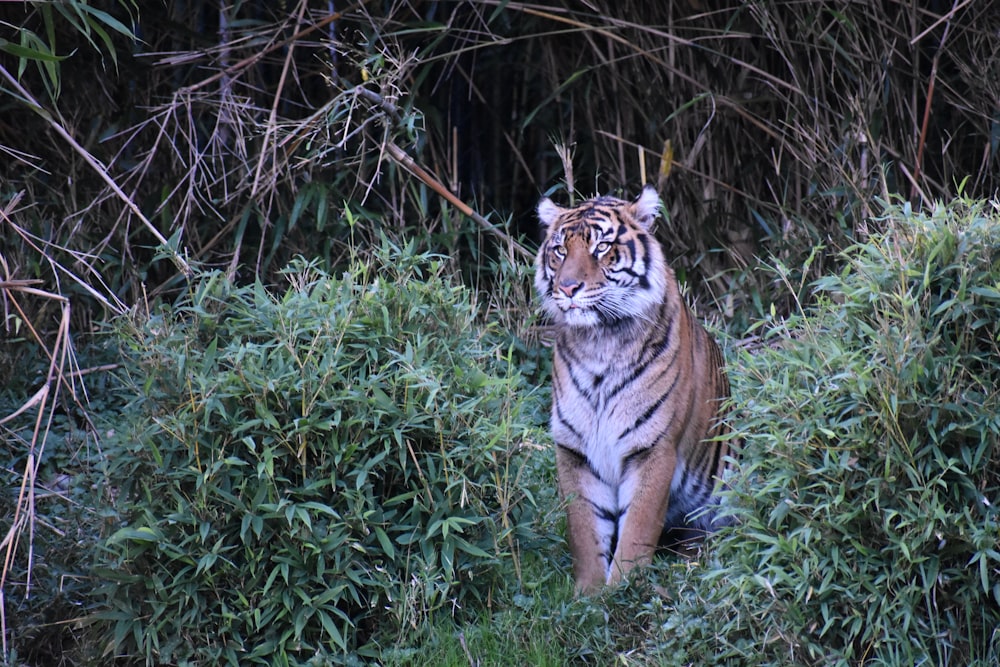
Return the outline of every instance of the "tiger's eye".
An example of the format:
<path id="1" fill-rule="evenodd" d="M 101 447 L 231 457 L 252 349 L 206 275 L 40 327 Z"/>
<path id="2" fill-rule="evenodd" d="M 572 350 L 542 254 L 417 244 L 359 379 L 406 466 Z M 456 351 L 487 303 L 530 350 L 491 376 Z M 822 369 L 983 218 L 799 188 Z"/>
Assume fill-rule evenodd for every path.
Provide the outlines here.
<path id="1" fill-rule="evenodd" d="M 555 245 L 552 250 L 555 254 L 560 257 L 564 257 L 566 253 L 564 245 Z"/>
<path id="2" fill-rule="evenodd" d="M 604 253 L 610 248 L 611 244 L 608 242 L 599 242 L 596 247 L 596 253 Z"/>

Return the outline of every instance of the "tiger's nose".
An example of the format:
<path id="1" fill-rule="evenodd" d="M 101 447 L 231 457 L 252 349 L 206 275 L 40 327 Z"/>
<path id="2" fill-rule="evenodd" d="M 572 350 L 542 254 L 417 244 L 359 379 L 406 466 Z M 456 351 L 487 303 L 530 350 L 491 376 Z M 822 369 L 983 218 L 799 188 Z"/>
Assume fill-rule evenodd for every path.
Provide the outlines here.
<path id="1" fill-rule="evenodd" d="M 558 289 L 568 297 L 572 297 L 583 288 L 583 282 L 568 280 L 561 280 L 558 285 Z"/>

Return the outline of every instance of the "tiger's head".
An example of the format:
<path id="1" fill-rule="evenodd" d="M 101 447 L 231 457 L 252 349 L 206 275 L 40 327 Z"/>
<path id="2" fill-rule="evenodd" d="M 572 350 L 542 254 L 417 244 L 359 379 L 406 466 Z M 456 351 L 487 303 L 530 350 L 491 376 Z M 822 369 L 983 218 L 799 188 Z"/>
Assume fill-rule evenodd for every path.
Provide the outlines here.
<path id="1" fill-rule="evenodd" d="M 561 208 L 545 197 L 536 208 L 540 220 L 547 232 L 536 259 L 535 285 L 542 300 L 542 307 L 557 324 L 578 327 L 590 327 L 616 324 L 632 318 L 640 318 L 663 301 L 667 281 L 666 265 L 660 245 L 651 234 L 652 224 L 660 213 L 661 201 L 654 187 L 646 186 L 636 201 L 630 202 L 612 197 L 598 197 L 571 208 Z"/>

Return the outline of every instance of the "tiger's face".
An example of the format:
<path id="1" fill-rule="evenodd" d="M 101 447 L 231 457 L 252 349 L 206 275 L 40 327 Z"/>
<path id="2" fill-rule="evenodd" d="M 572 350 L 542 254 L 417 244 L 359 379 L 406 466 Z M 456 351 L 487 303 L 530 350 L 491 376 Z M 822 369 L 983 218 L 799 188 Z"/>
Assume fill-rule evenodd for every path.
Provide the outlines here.
<path id="1" fill-rule="evenodd" d="M 538 216 L 548 232 L 536 259 L 535 285 L 542 300 L 542 306 L 558 326 L 589 327 L 615 324 L 631 318 L 644 317 L 649 310 L 662 302 L 666 278 L 666 267 L 661 248 L 650 232 L 653 221 L 659 214 L 661 203 L 655 190 L 648 185 L 634 203 L 611 197 L 600 197 L 586 201 L 573 208 L 561 208 L 546 198 L 538 205 Z"/>

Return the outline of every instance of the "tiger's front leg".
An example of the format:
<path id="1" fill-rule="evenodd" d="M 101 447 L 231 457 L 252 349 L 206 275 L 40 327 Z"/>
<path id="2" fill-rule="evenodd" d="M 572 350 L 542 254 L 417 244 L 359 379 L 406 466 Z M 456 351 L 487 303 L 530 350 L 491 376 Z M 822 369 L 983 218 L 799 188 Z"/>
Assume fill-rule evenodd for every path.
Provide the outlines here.
<path id="1" fill-rule="evenodd" d="M 651 562 L 663 530 L 669 502 L 670 488 L 677 462 L 676 450 L 661 445 L 653 448 L 642 464 L 631 470 L 626 470 L 618 489 L 618 503 L 622 511 L 616 527 L 618 539 L 613 557 L 610 563 L 607 583 L 613 585 L 619 582 L 633 567 Z"/>
<path id="2" fill-rule="evenodd" d="M 597 478 L 583 455 L 563 446 L 558 446 L 556 453 L 557 472 L 560 494 L 569 501 L 567 507 L 567 537 L 573 561 L 575 586 L 578 593 L 588 593 L 597 590 L 607 582 L 612 540 L 617 524 L 617 499 L 613 489 Z"/>

